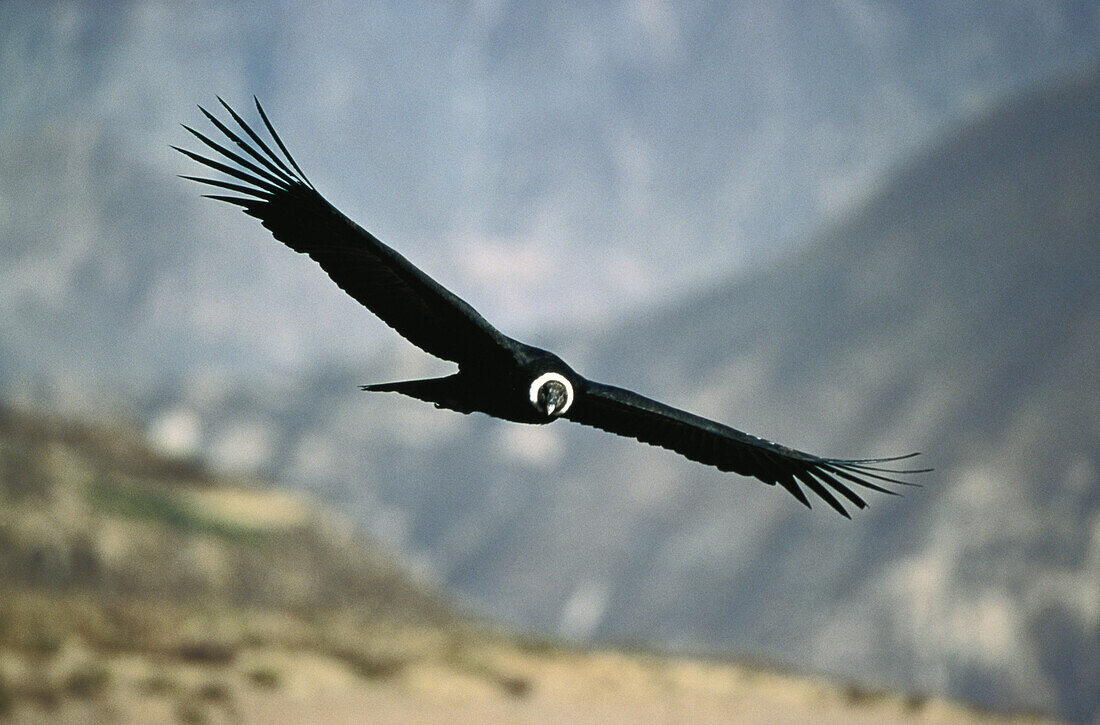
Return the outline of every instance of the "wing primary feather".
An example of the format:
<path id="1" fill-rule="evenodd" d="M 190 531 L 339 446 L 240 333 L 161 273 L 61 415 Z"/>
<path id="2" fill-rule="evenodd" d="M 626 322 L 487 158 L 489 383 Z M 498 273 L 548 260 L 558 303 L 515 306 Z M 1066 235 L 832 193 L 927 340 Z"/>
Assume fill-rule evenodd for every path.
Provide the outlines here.
<path id="1" fill-rule="evenodd" d="M 218 100 L 236 122 L 245 132 L 260 148 L 269 158 L 273 162 L 287 174 L 294 177 L 294 174 L 277 155 L 270 148 L 260 136 L 219 96 L 216 96 Z"/>
<path id="2" fill-rule="evenodd" d="M 851 469 L 871 471 L 894 474 L 912 474 L 927 473 L 933 471 L 933 468 L 913 469 L 900 469 L 872 466 L 844 461 L 833 461 L 836 463 L 840 463 Z"/>
<path id="3" fill-rule="evenodd" d="M 257 110 L 248 124 L 219 97 L 217 106 L 199 109 L 211 126 L 201 132 L 184 125 L 185 130 L 203 143 L 201 149 L 173 148 L 215 174 L 197 172 L 190 180 L 203 184 L 208 197 L 242 207 L 246 214 L 258 218 L 277 240 L 293 251 L 309 254 L 340 288 L 419 348 L 438 357 L 461 364 L 507 358 L 519 343 L 497 331 L 472 307 L 337 210 L 316 191 L 290 153 L 259 101 L 254 98 Z M 224 106 L 228 115 L 213 112 Z"/>
<path id="4" fill-rule="evenodd" d="M 298 173 L 305 184 L 311 188 L 314 188 L 304 173 L 292 157 L 273 127 L 257 98 L 254 96 L 255 104 L 261 118 L 272 137 L 288 161 Z"/>
<path id="5" fill-rule="evenodd" d="M 235 197 L 223 195 L 201 195 L 201 197 L 225 202 L 243 207 L 247 210 L 251 210 L 253 206 L 260 202 L 255 199 L 248 199 L 239 197 Z"/>
<path id="6" fill-rule="evenodd" d="M 259 163 L 285 183 L 291 185 L 296 181 L 293 176 L 286 173 L 245 142 L 203 107 L 200 104 L 199 109 L 216 128 Z"/>
<path id="7" fill-rule="evenodd" d="M 807 508 L 812 509 L 811 503 L 805 494 L 791 475 L 786 475 L 777 477 L 775 482 L 790 493 L 801 503 Z"/>
<path id="8" fill-rule="evenodd" d="M 804 505 L 810 507 L 812 498 L 818 497 L 846 518 L 851 515 L 846 509 L 849 503 L 860 509 L 867 508 L 864 489 L 895 495 L 900 494 L 881 484 L 918 485 L 900 479 L 907 471 L 876 465 L 911 458 L 914 454 L 878 459 L 829 459 L 789 448 L 652 400 L 632 391 L 586 380 L 585 394 L 566 416 L 571 420 L 673 450 L 690 459 L 728 471 L 755 478 L 766 484 L 781 486 Z M 687 427 L 694 431 L 690 438 L 680 439 L 669 431 Z"/>
<path id="9" fill-rule="evenodd" d="M 255 196 L 260 200 L 266 200 L 270 196 L 267 192 L 254 188 L 221 180 L 187 175 L 179 175 L 180 178 L 225 189 Z"/>
<path id="10" fill-rule="evenodd" d="M 202 156 L 189 150 L 174 146 L 169 146 L 175 150 L 204 165 L 227 174 L 241 180 L 252 184 L 273 194 L 285 190 L 230 166 L 222 163 Z"/>
<path id="11" fill-rule="evenodd" d="M 819 468 L 813 468 L 806 471 L 807 474 L 815 477 L 844 497 L 861 509 L 865 508 L 867 505 L 864 499 L 848 487 L 837 481 Z"/>
<path id="12" fill-rule="evenodd" d="M 840 514 L 850 519 L 850 515 L 828 489 L 826 488 L 805 470 L 794 471 L 793 475 Z"/>
<path id="13" fill-rule="evenodd" d="M 920 488 L 921 484 L 909 481 L 903 481 L 899 479 L 889 477 L 863 470 L 849 470 L 849 473 L 889 483 Z M 837 467 L 830 469 L 839 473 L 843 468 Z M 863 485 L 868 485 L 866 481 Z"/>
<path id="14" fill-rule="evenodd" d="M 862 486 L 879 492 L 892 493 L 886 489 L 871 482 L 838 468 L 830 467 L 829 472 L 834 475 Z"/>
<path id="15" fill-rule="evenodd" d="M 847 486 L 834 478 L 831 473 L 821 468 L 814 469 L 814 474 L 828 485 L 839 491 L 845 491 L 849 490 Z M 863 484 L 873 490 L 894 496 L 900 495 L 896 492 L 873 484 Z"/>
<path id="16" fill-rule="evenodd" d="M 893 462 L 912 458 L 921 455 L 920 451 L 897 456 L 873 458 L 855 459 L 833 459 L 837 462 L 856 464 L 875 464 Z"/>
<path id="17" fill-rule="evenodd" d="M 209 139 L 202 134 L 184 124 L 180 125 L 195 136 L 206 145 L 222 154 L 222 155 L 261 177 L 281 187 L 285 187 L 286 182 L 282 180 L 237 154 Z"/>

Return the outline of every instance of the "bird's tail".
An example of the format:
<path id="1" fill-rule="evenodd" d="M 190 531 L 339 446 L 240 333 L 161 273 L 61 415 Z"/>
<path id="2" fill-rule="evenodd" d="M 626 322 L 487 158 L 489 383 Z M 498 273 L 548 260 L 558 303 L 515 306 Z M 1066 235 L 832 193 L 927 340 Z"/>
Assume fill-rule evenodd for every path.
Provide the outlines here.
<path id="1" fill-rule="evenodd" d="M 469 403 L 470 391 L 468 386 L 458 373 L 446 377 L 361 385 L 360 390 L 371 392 L 395 392 L 427 402 L 433 403 L 438 407 L 449 409 L 464 413 L 472 412 L 473 408 Z"/>

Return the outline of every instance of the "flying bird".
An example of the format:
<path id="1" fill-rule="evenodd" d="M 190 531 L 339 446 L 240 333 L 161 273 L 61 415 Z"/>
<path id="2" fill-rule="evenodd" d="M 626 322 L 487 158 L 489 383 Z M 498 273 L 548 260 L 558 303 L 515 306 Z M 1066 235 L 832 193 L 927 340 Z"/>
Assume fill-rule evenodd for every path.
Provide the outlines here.
<path id="1" fill-rule="evenodd" d="M 912 485 L 897 476 L 928 471 L 884 466 L 918 454 L 886 458 L 852 459 L 824 458 L 789 448 L 656 401 L 629 390 L 586 379 L 551 352 L 524 344 L 499 332 L 472 307 L 332 206 L 313 186 L 289 152 L 256 98 L 257 113 L 268 133 L 268 141 L 219 97 L 232 122 L 224 122 L 200 106 L 202 113 L 224 137 L 220 143 L 184 124 L 184 128 L 215 154 L 211 157 L 173 146 L 191 159 L 232 179 L 182 176 L 219 190 L 203 196 L 236 205 L 261 222 L 279 242 L 314 259 L 339 287 L 424 352 L 458 364 L 458 371 L 449 376 L 361 386 L 363 390 L 400 393 L 463 414 L 478 412 L 518 423 L 545 424 L 561 418 L 671 450 L 697 462 L 782 487 L 808 508 L 811 504 L 802 486 L 850 519 L 841 498 L 861 509 L 866 506 L 859 489 L 895 494 L 882 484 Z"/>

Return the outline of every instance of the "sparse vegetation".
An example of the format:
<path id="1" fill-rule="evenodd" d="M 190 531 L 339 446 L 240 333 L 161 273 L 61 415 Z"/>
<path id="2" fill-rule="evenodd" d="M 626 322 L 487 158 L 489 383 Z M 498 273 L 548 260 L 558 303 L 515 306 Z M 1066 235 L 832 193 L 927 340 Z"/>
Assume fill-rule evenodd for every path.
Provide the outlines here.
<path id="1" fill-rule="evenodd" d="M 166 696 L 175 693 L 179 691 L 179 682 L 165 671 L 158 671 L 142 679 L 139 683 L 139 689 L 142 693 L 154 696 Z"/>
<path id="2" fill-rule="evenodd" d="M 21 693 L 25 699 L 36 706 L 49 712 L 56 710 L 59 706 L 61 702 L 61 694 L 57 688 L 43 682 L 29 684 Z"/>
<path id="3" fill-rule="evenodd" d="M 182 661 L 194 664 L 202 664 L 218 666 L 224 666 L 230 664 L 236 656 L 236 651 L 233 645 L 227 643 L 210 640 L 184 642 L 176 651 L 178 658 Z"/>
<path id="4" fill-rule="evenodd" d="M 231 702 L 232 698 L 232 694 L 228 685 L 223 682 L 217 681 L 207 681 L 201 685 L 197 693 L 199 698 L 207 702 L 225 704 Z"/>
<path id="5" fill-rule="evenodd" d="M 279 670 L 270 666 L 261 666 L 251 670 L 247 674 L 247 678 L 252 685 L 261 689 L 275 689 L 279 687 L 282 681 L 282 676 Z"/>
<path id="6" fill-rule="evenodd" d="M 847 702 L 858 707 L 865 707 L 879 702 L 888 697 L 888 693 L 878 690 L 861 686 L 850 682 L 844 689 L 844 696 Z"/>
<path id="7" fill-rule="evenodd" d="M 242 544 L 259 544 L 264 536 L 264 531 L 203 515 L 185 502 L 174 492 L 151 487 L 126 485 L 103 476 L 88 488 L 88 499 L 95 508 L 106 513 L 147 520 L 162 524 L 185 533 L 203 534 Z"/>
<path id="8" fill-rule="evenodd" d="M 584 704 L 662 702 L 661 708 L 718 703 L 716 713 L 758 690 L 789 690 L 794 704 L 808 692 L 833 692 L 837 708 L 856 706 L 876 712 L 914 712 L 925 701 L 853 686 L 828 686 L 751 665 L 670 659 L 646 649 L 630 653 L 579 649 L 548 638 L 514 638 L 453 615 L 437 596 L 411 583 L 391 560 L 353 537 L 335 535 L 329 518 L 294 501 L 213 479 L 196 467 L 166 465 L 132 442 L 111 451 L 113 436 L 85 434 L 0 410 L 0 572 L 7 576 L 0 590 L 0 715 L 25 705 L 49 713 L 78 706 L 119 713 L 123 721 L 134 702 L 163 708 L 181 724 L 246 719 L 249 698 L 269 700 L 309 686 L 311 676 L 367 698 L 389 691 L 424 704 L 448 692 L 440 711 L 443 721 L 457 702 L 502 702 L 512 708 L 559 700 L 569 711 Z M 7 495 L 13 487 L 26 495 Z M 48 573 L 37 564 L 49 560 Z"/>
<path id="9" fill-rule="evenodd" d="M 108 669 L 102 664 L 98 662 L 83 663 L 71 672 L 65 679 L 64 688 L 65 692 L 78 698 L 85 699 L 96 697 L 102 694 L 108 685 L 110 677 Z"/>
<path id="10" fill-rule="evenodd" d="M 0 716 L 6 715 L 12 708 L 14 700 L 14 696 L 8 686 L 5 678 L 0 671 Z"/>
<path id="11" fill-rule="evenodd" d="M 30 650 L 41 657 L 50 658 L 57 654 L 63 642 L 63 634 L 55 629 L 56 625 L 45 625 L 37 624 L 30 629 Z"/>
<path id="12" fill-rule="evenodd" d="M 357 676 L 366 680 L 382 680 L 391 678 L 399 675 L 407 663 L 395 657 L 379 656 L 364 652 L 346 650 L 335 653 L 338 658 L 344 661 Z"/>
<path id="13" fill-rule="evenodd" d="M 517 645 L 520 650 L 526 653 L 534 655 L 546 655 L 554 652 L 560 649 L 561 643 L 546 637 L 526 637 L 518 640 Z"/>
<path id="14" fill-rule="evenodd" d="M 929 697 L 921 693 L 910 693 L 905 696 L 904 704 L 906 710 L 912 713 L 920 712 L 927 705 Z"/>
<path id="15" fill-rule="evenodd" d="M 188 702 L 178 703 L 176 710 L 176 715 L 179 722 L 184 725 L 203 725 L 209 721 L 205 708 L 196 703 Z"/>
<path id="16" fill-rule="evenodd" d="M 499 684 L 504 692 L 511 697 L 520 698 L 528 696 L 532 689 L 532 683 L 527 677 L 503 675 L 498 678 Z"/>

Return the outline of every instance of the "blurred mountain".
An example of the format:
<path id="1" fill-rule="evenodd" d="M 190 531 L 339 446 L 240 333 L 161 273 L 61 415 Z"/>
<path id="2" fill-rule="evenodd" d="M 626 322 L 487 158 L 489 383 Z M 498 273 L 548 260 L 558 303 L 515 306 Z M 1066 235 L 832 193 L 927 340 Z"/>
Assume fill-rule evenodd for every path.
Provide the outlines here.
<path id="1" fill-rule="evenodd" d="M 993 106 L 989 98 L 1034 76 L 1023 49 L 1062 48 L 1056 68 L 1095 45 L 1088 4 L 1056 2 L 1035 26 L 1009 22 L 1024 6 L 1006 5 L 983 15 L 933 4 L 892 15 L 856 2 L 776 11 L 702 11 L 663 22 L 638 3 L 542 26 L 512 4 L 478 17 L 433 15 L 417 46 L 400 12 L 372 17 L 370 53 L 359 54 L 362 38 L 324 34 L 347 18 L 286 10 L 270 26 L 244 5 L 219 10 L 151 3 L 134 13 L 71 3 L 37 15 L 0 3 L 0 76 L 21 81 L 5 88 L 0 127 L 11 141 L 0 156 L 0 389 L 8 397 L 86 413 L 133 412 L 163 452 L 203 459 L 225 471 L 269 474 L 315 493 L 404 555 L 419 576 L 450 585 L 463 600 L 506 622 L 577 636 L 747 652 L 883 683 L 958 694 L 981 704 L 1038 706 L 1082 722 L 1097 710 L 1100 555 L 1096 397 L 1099 82 L 1094 71 Z M 583 330 L 522 337 L 560 352 L 581 371 L 786 443 L 831 456 L 882 455 L 920 449 L 936 472 L 899 500 L 876 496 L 854 522 L 802 508 L 783 493 L 626 441 L 563 424 L 538 429 L 452 415 L 406 400 L 357 393 L 356 384 L 435 374 L 447 369 L 401 342 L 246 218 L 201 201 L 171 178 L 184 169 L 165 147 L 165 132 L 193 103 L 228 87 L 227 98 L 260 91 L 308 172 L 343 207 L 499 322 L 534 319 L 529 300 L 550 300 L 540 319 L 589 319 Z M 720 283 L 748 238 L 761 251 L 786 235 L 782 255 Z M 957 132 L 889 171 L 890 149 L 918 150 L 933 130 L 971 114 Z M 593 40 L 626 28 L 645 32 L 602 56 Z M 671 27 L 667 58 L 634 55 Z M 441 47 L 457 80 L 442 94 L 436 59 Z M 360 138 L 379 153 L 352 154 L 331 138 Z M 643 310 L 620 324 L 597 317 L 609 308 Z M 547 260 L 599 258 L 565 274 Z M 582 153 L 565 145 L 566 137 L 597 139 Z M 810 236 L 792 234 L 825 219 L 833 225 Z M 228 46 L 222 65 L 203 59 Z"/>
<path id="2" fill-rule="evenodd" d="M 1095 354 L 1100 328 L 1096 244 L 1100 227 L 1100 78 L 1092 73 L 1034 90 L 979 118 L 895 171 L 873 202 L 773 263 L 604 332 L 528 340 L 557 350 L 586 375 L 623 385 L 797 447 L 837 456 L 888 455 L 918 449 L 936 470 L 898 500 L 876 495 L 852 523 L 824 511 L 806 511 L 782 492 L 701 467 L 664 452 L 575 426 L 525 427 L 443 412 L 392 396 L 358 394 L 357 383 L 436 374 L 446 368 L 406 345 L 359 361 L 318 362 L 314 374 L 288 377 L 276 371 L 243 379 L 209 369 L 166 381 L 161 393 L 135 403 L 158 444 L 240 470 L 262 469 L 317 492 L 407 555 L 422 574 L 446 583 L 480 610 L 509 623 L 577 636 L 753 653 L 883 684 L 947 692 L 988 706 L 1037 706 L 1082 722 L 1096 713 L 1100 666 L 1100 501 Z"/>
<path id="3" fill-rule="evenodd" d="M 202 122 L 194 104 L 211 105 L 216 93 L 243 110 L 257 93 L 305 170 L 334 203 L 475 304 L 489 318 L 518 333 L 581 318 L 596 327 L 640 306 L 660 306 L 686 285 L 714 281 L 763 258 L 867 197 L 885 167 L 1007 91 L 1097 56 L 1100 19 L 1092 2 L 995 3 L 979 12 L 949 0 L 884 7 L 867 2 L 621 2 L 580 4 L 552 11 L 536 3 L 429 3 L 333 1 L 320 11 L 294 2 L 188 3 L 154 0 L 112 5 L 84 0 L 64 3 L 0 2 L 0 231 L 0 386 L 17 394 L 60 388 L 70 409 L 104 389 L 106 398 L 154 389 L 162 376 L 211 365 L 251 374 L 279 366 L 298 369 L 323 355 L 349 356 L 390 343 L 389 330 L 369 324 L 355 304 L 240 213 L 203 200 L 176 174 L 196 172 L 193 164 L 167 147 L 192 141 L 177 124 Z M 563 273 L 559 259 L 584 259 Z"/>

